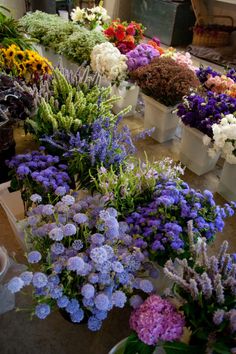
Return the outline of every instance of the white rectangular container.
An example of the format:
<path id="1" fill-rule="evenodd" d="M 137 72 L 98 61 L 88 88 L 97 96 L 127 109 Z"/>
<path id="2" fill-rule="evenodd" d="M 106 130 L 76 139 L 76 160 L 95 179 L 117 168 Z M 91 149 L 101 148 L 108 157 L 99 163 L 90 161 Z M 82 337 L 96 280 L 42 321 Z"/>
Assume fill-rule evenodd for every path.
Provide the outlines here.
<path id="1" fill-rule="evenodd" d="M 220 181 L 217 192 L 228 201 L 236 201 L 236 165 L 234 164 L 229 164 L 229 163 L 225 161 L 221 175 L 220 180 Z"/>
<path id="2" fill-rule="evenodd" d="M 125 115 L 128 116 L 133 115 L 136 109 L 138 99 L 139 91 L 139 86 L 132 84 L 129 83 L 125 81 L 118 87 L 114 85 L 113 84 L 111 94 L 121 98 L 120 99 L 120 100 L 114 103 L 112 111 L 116 114 L 117 114 L 121 111 L 130 106 L 132 107 L 130 112 L 129 112 Z"/>

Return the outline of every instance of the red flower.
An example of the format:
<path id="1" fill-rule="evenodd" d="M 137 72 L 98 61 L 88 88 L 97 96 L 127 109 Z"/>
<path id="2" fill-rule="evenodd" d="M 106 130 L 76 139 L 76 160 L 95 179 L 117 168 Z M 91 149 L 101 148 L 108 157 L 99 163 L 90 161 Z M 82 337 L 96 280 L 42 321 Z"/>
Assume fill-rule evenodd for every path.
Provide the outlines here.
<path id="1" fill-rule="evenodd" d="M 126 30 L 126 33 L 129 35 L 134 36 L 136 31 L 133 25 L 132 24 L 128 25 L 128 26 Z"/>
<path id="2" fill-rule="evenodd" d="M 118 41 L 123 41 L 126 35 L 124 26 L 120 25 L 118 25 L 117 28 L 116 32 L 115 30 L 115 35 Z"/>
<path id="3" fill-rule="evenodd" d="M 120 51 L 122 54 L 126 54 L 127 53 L 135 48 L 135 44 L 132 42 L 122 41 L 124 42 L 119 42 L 117 45 L 117 47 Z"/>
<path id="4" fill-rule="evenodd" d="M 115 35 L 115 33 L 114 28 L 110 27 L 108 28 L 104 31 L 104 34 L 109 37 L 114 37 Z"/>

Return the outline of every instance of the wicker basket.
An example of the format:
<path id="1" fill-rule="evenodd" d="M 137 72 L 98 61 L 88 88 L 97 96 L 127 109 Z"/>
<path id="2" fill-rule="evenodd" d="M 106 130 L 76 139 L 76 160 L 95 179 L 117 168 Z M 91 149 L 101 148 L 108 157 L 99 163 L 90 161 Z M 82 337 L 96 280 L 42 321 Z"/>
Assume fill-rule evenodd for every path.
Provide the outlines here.
<path id="1" fill-rule="evenodd" d="M 193 32 L 193 39 L 192 44 L 196 46 L 213 47 L 220 47 L 229 45 L 231 32 L 227 31 L 217 30 L 210 30 L 210 29 L 203 32 L 199 31 L 199 29 L 194 29 Z"/>

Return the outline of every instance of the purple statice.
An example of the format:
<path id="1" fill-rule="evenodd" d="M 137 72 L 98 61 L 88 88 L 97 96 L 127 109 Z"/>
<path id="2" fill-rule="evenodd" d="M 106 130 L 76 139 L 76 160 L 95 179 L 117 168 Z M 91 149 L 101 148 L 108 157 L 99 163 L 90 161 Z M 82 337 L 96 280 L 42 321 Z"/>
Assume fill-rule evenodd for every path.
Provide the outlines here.
<path id="1" fill-rule="evenodd" d="M 49 233 L 49 235 L 48 233 L 50 239 L 56 241 L 61 241 L 63 239 L 64 235 L 63 231 L 60 227 L 56 227 L 52 229 Z"/>
<path id="2" fill-rule="evenodd" d="M 71 314 L 71 319 L 73 323 L 79 323 L 83 320 L 84 316 L 84 312 L 81 308 Z"/>
<path id="3" fill-rule="evenodd" d="M 32 194 L 30 198 L 31 201 L 35 203 L 40 203 L 42 201 L 42 197 L 36 193 L 34 194 Z"/>
<path id="4" fill-rule="evenodd" d="M 59 255 L 64 253 L 65 248 L 63 244 L 58 242 L 54 243 L 53 242 L 53 246 L 52 244 L 51 249 L 52 253 L 56 254 L 54 255 Z"/>
<path id="5" fill-rule="evenodd" d="M 57 304 L 59 308 L 66 308 L 69 302 L 69 300 L 67 296 L 63 295 L 63 296 L 57 299 Z"/>
<path id="6" fill-rule="evenodd" d="M 44 319 L 50 314 L 51 310 L 49 305 L 44 303 L 40 303 L 42 304 L 38 304 L 35 308 L 35 312 L 36 316 L 40 319 Z"/>
<path id="7" fill-rule="evenodd" d="M 35 288 L 42 288 L 46 286 L 48 282 L 47 276 L 43 273 L 41 272 L 37 272 L 35 273 L 34 273 L 33 277 L 32 282 Z"/>
<path id="8" fill-rule="evenodd" d="M 20 291 L 23 287 L 25 284 L 23 280 L 23 279 L 20 278 L 22 277 L 13 277 L 9 282 L 7 286 L 9 291 L 12 293 L 16 293 Z"/>
<path id="9" fill-rule="evenodd" d="M 73 240 L 72 247 L 73 249 L 77 251 L 80 251 L 83 247 L 84 246 L 82 241 L 80 240 L 75 240 L 74 242 Z"/>
<path id="10" fill-rule="evenodd" d="M 28 262 L 31 263 L 37 263 L 41 260 L 42 256 L 40 252 L 36 251 L 31 251 L 33 252 L 28 253 L 27 258 Z"/>
<path id="11" fill-rule="evenodd" d="M 105 311 L 109 309 L 110 301 L 107 295 L 103 293 L 101 293 L 96 296 L 94 301 L 95 305 L 98 310 Z"/>
<path id="12" fill-rule="evenodd" d="M 80 213 L 78 213 L 74 215 L 73 219 L 76 223 L 81 224 L 85 224 L 88 220 L 88 216 L 87 218 L 86 214 Z"/>
<path id="13" fill-rule="evenodd" d="M 93 285 L 89 284 L 85 284 L 81 289 L 81 294 L 87 299 L 93 298 L 95 293 L 95 289 Z"/>
<path id="14" fill-rule="evenodd" d="M 74 225 L 75 224 L 70 223 L 66 224 L 63 228 L 63 232 L 65 236 L 72 236 L 76 234 L 76 226 Z"/>
<path id="15" fill-rule="evenodd" d="M 115 291 L 112 295 L 112 302 L 115 307 L 122 308 L 124 307 L 127 301 L 127 298 L 124 292 L 119 290 L 120 291 Z"/>
<path id="16" fill-rule="evenodd" d="M 189 242 L 187 225 L 188 221 L 193 220 L 194 233 L 195 237 L 205 237 L 209 243 L 214 238 L 217 232 L 222 232 L 224 227 L 224 219 L 229 216 L 232 216 L 233 208 L 226 204 L 225 207 L 218 207 L 215 203 L 212 193 L 208 191 L 201 193 L 189 187 L 186 182 L 178 181 L 164 181 L 156 186 L 156 190 L 153 196 L 153 200 L 145 206 L 137 208 L 137 211 L 129 215 L 126 220 L 130 227 L 130 233 L 133 237 L 134 245 L 148 251 L 150 257 L 162 265 L 170 258 L 174 258 L 178 255 L 186 256 L 185 252 L 189 252 Z"/>
<path id="17" fill-rule="evenodd" d="M 182 103 L 179 104 L 177 108 L 177 114 L 185 125 L 195 128 L 212 138 L 213 137 L 212 124 L 219 124 L 224 115 L 233 114 L 236 110 L 236 99 L 228 95 L 224 94 L 217 94 L 211 91 L 208 91 L 203 94 L 192 93 L 188 96 L 184 96 Z"/>
<path id="18" fill-rule="evenodd" d="M 33 273 L 29 271 L 26 271 L 20 274 L 20 278 L 23 280 L 24 284 L 24 286 L 26 286 L 30 284 L 32 280 L 33 276 Z"/>
<path id="19" fill-rule="evenodd" d="M 73 298 L 73 299 L 70 300 L 65 309 L 66 309 L 66 311 L 70 314 L 72 314 L 78 311 L 80 307 L 80 305 L 78 301 L 78 300 Z"/>
<path id="20" fill-rule="evenodd" d="M 84 263 L 83 259 L 80 257 L 77 256 L 69 258 L 67 262 L 67 266 L 68 270 L 73 271 L 75 271 L 79 273 L 80 272 L 83 270 L 85 264 Z"/>
<path id="21" fill-rule="evenodd" d="M 201 84 L 204 84 L 207 80 L 210 75 L 213 77 L 222 75 L 220 73 L 214 70 L 209 66 L 205 68 L 203 67 L 205 66 L 200 66 L 200 68 L 196 70 L 196 74 Z"/>
<path id="22" fill-rule="evenodd" d="M 88 320 L 88 328 L 92 331 L 96 331 L 100 330 L 100 329 L 102 325 L 102 321 L 100 320 L 96 317 L 95 316 L 91 316 Z"/>
<path id="23" fill-rule="evenodd" d="M 159 51 L 152 46 L 144 43 L 143 43 L 141 44 L 140 44 L 132 50 L 127 53 L 126 56 L 128 60 L 127 59 L 128 70 L 131 71 L 135 70 L 140 67 L 143 66 L 148 65 L 155 57 L 159 57 L 160 55 Z"/>
<path id="24" fill-rule="evenodd" d="M 169 342 L 179 340 L 182 336 L 185 323 L 183 315 L 179 312 L 176 309 L 169 301 L 165 300 L 160 297 L 156 295 L 151 295 L 140 307 L 134 310 L 131 315 L 130 320 L 130 325 L 131 329 L 135 331 L 141 341 L 148 345 L 156 345 L 160 341 L 167 341 Z"/>

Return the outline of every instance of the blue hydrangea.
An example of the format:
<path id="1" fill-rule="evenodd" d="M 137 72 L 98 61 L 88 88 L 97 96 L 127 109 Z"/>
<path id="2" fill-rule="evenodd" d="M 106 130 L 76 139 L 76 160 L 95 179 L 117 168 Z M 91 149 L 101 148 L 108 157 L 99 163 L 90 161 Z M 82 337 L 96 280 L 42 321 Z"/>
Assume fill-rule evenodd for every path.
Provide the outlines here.
<path id="1" fill-rule="evenodd" d="M 84 311 L 82 309 L 78 309 L 78 310 L 74 312 L 70 315 L 72 322 L 76 323 L 80 323 L 83 320 L 84 316 Z"/>
<path id="2" fill-rule="evenodd" d="M 74 221 L 79 224 L 83 224 L 88 222 L 88 218 L 86 214 L 80 213 L 78 213 L 74 215 L 73 218 Z"/>
<path id="3" fill-rule="evenodd" d="M 92 298 L 88 299 L 84 298 L 82 300 L 83 305 L 88 308 L 90 308 L 94 307 L 94 299 Z"/>
<path id="4" fill-rule="evenodd" d="M 114 251 L 112 247 L 108 245 L 104 245 L 103 247 L 105 250 L 107 254 L 107 258 L 110 259 L 114 257 Z"/>
<path id="5" fill-rule="evenodd" d="M 29 285 L 31 282 L 33 277 L 33 273 L 29 271 L 26 271 L 22 273 L 21 272 L 20 277 L 23 281 L 25 286 Z"/>
<path id="6" fill-rule="evenodd" d="M 115 307 L 122 308 L 124 307 L 127 300 L 127 298 L 124 292 L 117 290 L 119 291 L 115 291 L 112 295 L 112 302 Z"/>
<path id="7" fill-rule="evenodd" d="M 48 216 L 53 215 L 54 213 L 54 206 L 49 204 L 45 205 L 44 205 L 42 209 L 42 214 Z"/>
<path id="8" fill-rule="evenodd" d="M 108 315 L 108 312 L 106 311 L 102 311 L 95 309 L 93 313 L 94 313 L 95 317 L 99 320 L 102 321 L 106 319 Z"/>
<path id="9" fill-rule="evenodd" d="M 133 295 L 130 299 L 130 303 L 131 307 L 135 309 L 139 308 L 142 303 L 143 303 L 143 299 L 138 295 Z"/>
<path id="10" fill-rule="evenodd" d="M 62 286 L 54 286 L 56 287 L 52 287 L 52 289 L 50 291 L 50 295 L 52 299 L 57 299 L 61 298 L 63 294 L 63 290 Z"/>
<path id="11" fill-rule="evenodd" d="M 75 240 L 74 242 L 73 240 L 72 247 L 73 249 L 77 251 L 80 251 L 83 247 L 84 246 L 82 241 L 80 240 Z"/>
<path id="12" fill-rule="evenodd" d="M 94 284 L 98 283 L 99 279 L 99 278 L 98 274 L 94 273 L 91 273 L 88 278 L 88 279 L 90 283 Z"/>
<path id="13" fill-rule="evenodd" d="M 107 311 L 109 307 L 110 303 L 108 296 L 103 293 L 99 293 L 101 294 L 98 294 L 95 298 L 94 302 L 96 306 L 97 309 L 103 311 Z"/>
<path id="14" fill-rule="evenodd" d="M 63 228 L 63 231 L 65 236 L 71 236 L 75 235 L 77 231 L 75 225 L 71 223 L 66 224 Z"/>
<path id="15" fill-rule="evenodd" d="M 91 242 L 95 245 L 100 246 L 104 243 L 105 239 L 105 238 L 102 234 L 98 233 L 94 233 L 96 234 L 91 235 Z"/>
<path id="16" fill-rule="evenodd" d="M 117 209 L 115 209 L 111 207 L 110 207 L 106 209 L 108 210 L 107 211 L 111 217 L 117 218 L 118 214 L 116 210 Z"/>
<path id="17" fill-rule="evenodd" d="M 67 192 L 66 188 L 64 186 L 60 186 L 55 190 L 55 194 L 58 196 L 64 196 Z"/>
<path id="18" fill-rule="evenodd" d="M 66 307 L 66 311 L 71 314 L 74 313 L 79 310 L 80 306 L 80 305 L 78 301 L 78 300 L 75 299 L 71 299 L 67 305 Z"/>
<path id="19" fill-rule="evenodd" d="M 66 195 L 62 197 L 62 202 L 67 205 L 70 206 L 74 204 L 75 203 L 75 199 L 74 197 L 69 195 Z"/>
<path id="20" fill-rule="evenodd" d="M 102 321 L 101 321 L 94 316 L 91 316 L 88 320 L 88 328 L 92 331 L 98 331 L 100 330 L 102 325 Z"/>
<path id="21" fill-rule="evenodd" d="M 146 293 L 150 293 L 152 292 L 154 288 L 153 289 L 153 284 L 147 279 L 143 279 L 141 280 L 140 280 L 139 284 L 139 288 Z"/>
<path id="22" fill-rule="evenodd" d="M 63 308 L 67 307 L 67 306 L 69 302 L 69 300 L 67 296 L 63 295 L 63 296 L 57 299 L 57 304 L 59 308 Z"/>
<path id="23" fill-rule="evenodd" d="M 40 303 L 42 304 L 38 304 L 35 308 L 35 312 L 36 316 L 40 319 L 44 319 L 50 314 L 51 310 L 49 305 L 44 303 Z"/>
<path id="24" fill-rule="evenodd" d="M 42 197 L 41 196 L 37 194 L 33 194 L 32 196 L 31 194 L 30 200 L 35 203 L 40 203 L 42 201 Z"/>
<path id="25" fill-rule="evenodd" d="M 95 263 L 102 264 L 108 260 L 107 252 L 106 251 L 104 247 L 103 246 L 101 247 L 96 247 L 91 250 L 90 255 L 91 258 Z"/>
<path id="26" fill-rule="evenodd" d="M 44 273 L 40 272 L 35 272 L 37 273 L 34 273 L 33 277 L 32 282 L 34 286 L 34 287 L 38 288 L 42 288 L 46 286 L 48 282 L 47 277 Z"/>
<path id="27" fill-rule="evenodd" d="M 71 271 L 75 271 L 78 272 L 82 271 L 85 265 L 84 261 L 81 257 L 75 256 L 76 257 L 72 257 L 68 259 L 67 264 L 67 269 Z"/>
<path id="28" fill-rule="evenodd" d="M 89 299 L 93 297 L 95 293 L 95 289 L 93 285 L 89 284 L 85 284 L 81 289 L 81 294 L 87 299 Z"/>
<path id="29" fill-rule="evenodd" d="M 16 293 L 20 291 L 23 287 L 24 285 L 24 281 L 19 277 L 13 277 L 9 282 L 7 286 L 9 291 L 12 293 Z"/>
<path id="30" fill-rule="evenodd" d="M 28 262 L 31 263 L 37 263 L 41 260 L 42 256 L 40 252 L 36 251 L 31 251 L 33 252 L 28 253 L 27 258 Z"/>
<path id="31" fill-rule="evenodd" d="M 53 228 L 49 233 L 49 238 L 55 241 L 60 241 L 62 240 L 64 236 L 63 231 L 61 228 L 57 227 Z"/>
<path id="32" fill-rule="evenodd" d="M 61 243 L 58 242 L 54 243 L 51 247 L 51 251 L 56 255 L 58 255 L 63 254 L 63 253 L 65 249 L 64 245 Z"/>

